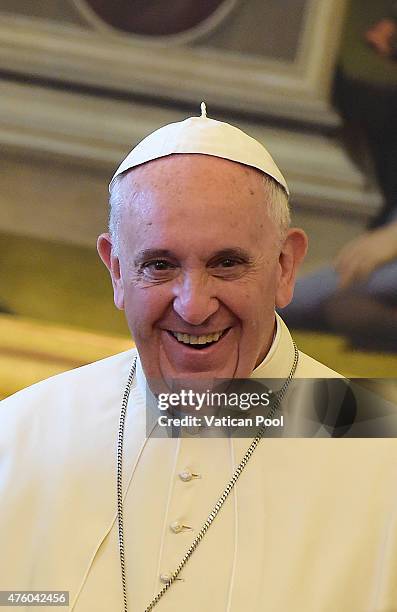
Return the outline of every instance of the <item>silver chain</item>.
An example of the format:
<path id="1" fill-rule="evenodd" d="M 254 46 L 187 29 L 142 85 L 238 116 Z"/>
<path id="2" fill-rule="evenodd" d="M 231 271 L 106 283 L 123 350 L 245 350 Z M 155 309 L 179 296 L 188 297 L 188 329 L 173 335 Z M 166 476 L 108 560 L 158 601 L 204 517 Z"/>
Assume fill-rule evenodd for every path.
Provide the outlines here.
<path id="1" fill-rule="evenodd" d="M 263 425 L 251 443 L 232 476 L 207 518 L 200 530 L 167 583 L 152 600 L 146 608 L 144 612 L 150 612 L 175 581 L 206 533 L 218 514 L 259 443 L 268 426 Z M 123 397 L 120 415 L 117 454 L 117 492 L 118 526 L 120 559 L 124 606 L 124 612 L 128 612 L 127 601 L 123 518 L 122 489 L 122 477 L 123 443 L 126 411 L 132 383 L 136 368 L 137 359 L 135 356 L 129 375 Z M 271 419 L 280 406 L 281 402 L 296 371 L 299 358 L 299 353 L 294 341 L 292 339 L 294 350 L 294 361 L 290 372 L 281 389 L 275 395 L 275 401 L 267 417 Z"/>
<path id="2" fill-rule="evenodd" d="M 135 357 L 130 370 L 127 382 L 122 401 L 119 422 L 117 453 L 117 506 L 118 528 L 119 549 L 124 606 L 124 611 L 127 612 L 127 597 L 126 582 L 125 559 L 124 538 L 123 515 L 122 486 L 122 474 L 123 452 L 124 431 L 126 412 L 132 383 L 136 369 L 137 357 Z"/>

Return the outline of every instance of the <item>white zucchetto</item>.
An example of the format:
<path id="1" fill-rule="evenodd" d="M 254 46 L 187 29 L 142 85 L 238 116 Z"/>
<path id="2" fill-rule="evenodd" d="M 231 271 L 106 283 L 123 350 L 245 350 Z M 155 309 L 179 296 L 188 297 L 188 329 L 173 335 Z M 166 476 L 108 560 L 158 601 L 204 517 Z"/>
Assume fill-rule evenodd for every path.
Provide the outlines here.
<path id="1" fill-rule="evenodd" d="M 269 153 L 262 144 L 239 129 L 227 123 L 207 118 L 205 103 L 201 103 L 201 117 L 192 117 L 180 122 L 173 123 L 163 126 L 150 134 L 137 144 L 122 162 L 115 173 L 109 186 L 109 190 L 115 178 L 128 170 L 147 162 L 173 154 L 203 154 L 223 158 L 256 168 L 270 176 L 280 184 L 289 196 L 289 191 L 286 181 Z"/>

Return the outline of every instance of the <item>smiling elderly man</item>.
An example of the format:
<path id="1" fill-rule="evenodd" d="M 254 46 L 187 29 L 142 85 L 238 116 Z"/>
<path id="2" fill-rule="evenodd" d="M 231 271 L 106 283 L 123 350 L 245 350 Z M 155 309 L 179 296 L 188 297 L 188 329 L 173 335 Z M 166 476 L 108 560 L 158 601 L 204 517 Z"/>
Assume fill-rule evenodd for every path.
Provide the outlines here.
<path id="1" fill-rule="evenodd" d="M 291 299 L 297 267 L 307 250 L 304 231 L 289 228 L 288 187 L 274 162 L 263 146 L 236 128 L 207 118 L 203 115 L 164 127 L 147 137 L 124 160 L 111 183 L 110 232 L 98 237 L 98 250 L 111 275 L 116 307 L 124 309 L 137 349 L 50 379 L 18 394 L 3 403 L 0 413 L 0 589 L 69 591 L 69 607 L 76 612 L 147 611 L 155 607 L 164 612 L 228 611 L 389 612 L 397 608 L 397 558 L 395 480 L 397 454 L 393 440 L 300 439 L 268 437 L 265 430 L 253 440 L 236 437 L 158 437 L 147 429 L 146 408 L 160 388 L 171 390 L 177 384 L 194 387 L 209 379 L 280 378 L 288 384 L 293 377 L 332 377 L 338 375 L 299 351 L 274 307 L 284 307 Z"/>

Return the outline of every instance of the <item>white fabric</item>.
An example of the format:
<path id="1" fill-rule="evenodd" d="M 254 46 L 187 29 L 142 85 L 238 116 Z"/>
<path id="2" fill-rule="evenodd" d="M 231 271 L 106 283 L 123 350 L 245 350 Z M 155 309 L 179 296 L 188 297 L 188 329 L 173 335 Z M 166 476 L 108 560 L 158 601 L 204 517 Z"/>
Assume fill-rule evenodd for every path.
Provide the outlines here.
<path id="1" fill-rule="evenodd" d="M 173 585 L 156 607 L 160 612 L 248 611 L 347 612 L 392 612 L 397 598 L 397 499 L 395 493 L 397 458 L 395 439 L 263 439 L 223 508 L 181 575 L 184 580 Z M 124 386 L 136 351 L 132 350 L 40 383 L 2 402 L 0 414 L 0 590 L 12 588 L 30 590 L 69 589 L 71 609 L 75 612 L 106 612 L 123 610 L 117 537 L 115 473 L 118 419 Z M 138 383 L 134 380 L 127 412 L 124 454 L 124 490 L 126 551 L 129 611 L 141 611 L 161 588 L 159 573 L 174 570 L 249 444 L 247 439 L 158 439 L 145 436 L 145 379 L 138 359 Z M 293 344 L 287 329 L 281 320 L 272 355 L 255 370 L 255 377 L 287 377 L 293 362 Z M 296 377 L 334 377 L 336 373 L 301 352 Z M 177 519 L 195 531 L 174 534 L 168 526 Z M 202 477 L 183 483 L 177 474 L 188 468 Z"/>

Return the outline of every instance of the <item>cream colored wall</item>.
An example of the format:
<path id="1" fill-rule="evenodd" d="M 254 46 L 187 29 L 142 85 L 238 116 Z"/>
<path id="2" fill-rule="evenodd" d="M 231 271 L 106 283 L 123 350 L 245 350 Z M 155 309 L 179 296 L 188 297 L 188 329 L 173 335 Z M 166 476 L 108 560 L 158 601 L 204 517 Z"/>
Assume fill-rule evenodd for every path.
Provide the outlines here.
<path id="1" fill-rule="evenodd" d="M 90 246 L 94 249 L 97 235 L 106 229 L 107 221 L 107 172 L 100 172 L 75 163 L 65 163 L 37 158 L 20 157 L 16 155 L 9 155 L 2 161 L 2 172 L 0 178 L 0 208 L 2 212 L 0 219 L 0 232 L 22 235 L 48 240 L 66 242 L 82 246 Z"/>
<path id="2" fill-rule="evenodd" d="M 67 0 L 0 0 L 0 12 L 20 15 L 30 17 L 36 17 L 57 20 L 84 26 L 84 21 L 79 13 L 76 9 L 71 1 Z"/>

